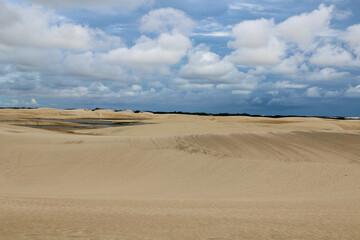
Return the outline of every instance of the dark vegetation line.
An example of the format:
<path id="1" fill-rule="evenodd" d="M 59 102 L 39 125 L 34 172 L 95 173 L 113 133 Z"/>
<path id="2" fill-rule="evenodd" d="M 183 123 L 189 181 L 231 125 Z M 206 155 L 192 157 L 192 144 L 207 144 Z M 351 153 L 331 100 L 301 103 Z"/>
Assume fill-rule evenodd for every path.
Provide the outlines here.
<path id="1" fill-rule="evenodd" d="M 213 114 L 215 113 L 195 112 L 184 112 L 180 111 L 166 112 L 161 112 L 145 111 L 146 112 L 150 112 L 156 114 L 182 114 L 191 115 L 210 116 L 240 116 L 259 117 L 277 118 L 294 117 L 308 117 L 306 118 L 312 117 L 330 119 L 337 119 L 348 120 L 353 118 L 338 116 L 333 117 L 325 116 L 311 116 L 291 115 L 260 115 L 256 114 L 240 113 L 230 114 L 232 113 L 219 113 Z M 144 111 L 142 111 L 136 110 L 135 113 L 144 112 Z"/>
<path id="2" fill-rule="evenodd" d="M 260 117 L 276 118 L 295 117 L 302 117 L 306 118 L 313 117 L 326 119 L 330 119 L 349 120 L 360 119 L 360 117 L 349 117 L 337 116 L 333 117 L 325 116 L 314 116 L 292 115 L 260 115 L 256 114 L 240 113 L 230 114 L 232 113 L 214 113 L 196 112 L 192 112 L 174 111 L 170 112 L 156 111 L 149 111 L 151 110 L 145 111 L 135 110 L 134 113 L 148 112 L 156 114 L 182 114 L 189 115 L 210 116 L 239 116 Z M 37 109 L 39 108 L 25 107 L 0 107 L 0 109 Z M 95 109 L 91 109 L 91 111 L 102 110 L 107 110 L 103 108 L 93 108 Z M 74 110 L 77 108 L 68 108 L 64 110 Z M 116 112 L 125 111 L 123 110 L 113 110 Z"/>

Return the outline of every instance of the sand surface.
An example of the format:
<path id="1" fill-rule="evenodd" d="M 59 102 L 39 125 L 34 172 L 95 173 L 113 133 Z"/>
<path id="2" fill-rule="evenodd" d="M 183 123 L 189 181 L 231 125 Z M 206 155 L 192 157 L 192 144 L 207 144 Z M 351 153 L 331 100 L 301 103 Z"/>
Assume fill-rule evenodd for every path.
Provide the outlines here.
<path id="1" fill-rule="evenodd" d="M 308 118 L 223 117 L 141 113 L 129 111 L 116 112 L 108 110 L 59 110 L 43 109 L 0 109 L 0 239 L 197 239 L 360 239 L 360 120 L 343 120 Z M 34 128 L 18 125 L 77 125 L 69 122 L 58 122 L 53 119 L 119 119 L 151 124 L 65 131 Z"/>

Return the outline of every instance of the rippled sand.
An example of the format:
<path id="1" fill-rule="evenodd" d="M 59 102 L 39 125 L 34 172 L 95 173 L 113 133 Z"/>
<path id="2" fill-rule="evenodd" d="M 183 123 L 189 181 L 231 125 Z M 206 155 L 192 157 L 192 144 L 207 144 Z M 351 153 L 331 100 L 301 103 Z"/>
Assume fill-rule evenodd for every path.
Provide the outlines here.
<path id="1" fill-rule="evenodd" d="M 116 112 L 105 110 L 98 111 L 41 109 L 27 110 L 0 109 L 0 239 L 360 239 L 360 120 L 342 120 L 311 118 L 284 118 L 222 117 L 179 115 L 155 115 L 150 113 Z M 66 131 L 55 131 L 14 125 L 29 125 L 37 119 L 84 119 L 135 118 L 140 122 L 152 124 Z"/>

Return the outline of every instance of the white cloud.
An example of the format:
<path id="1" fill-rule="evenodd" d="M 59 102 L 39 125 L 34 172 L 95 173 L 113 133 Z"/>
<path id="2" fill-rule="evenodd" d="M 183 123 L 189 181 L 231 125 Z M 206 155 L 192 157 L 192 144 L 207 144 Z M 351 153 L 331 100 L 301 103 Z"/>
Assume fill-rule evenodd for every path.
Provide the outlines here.
<path id="1" fill-rule="evenodd" d="M 357 58 L 360 58 L 360 24 L 356 24 L 347 28 L 342 37 L 343 40 L 349 43 L 352 49 L 355 53 L 357 56 Z"/>
<path id="2" fill-rule="evenodd" d="M 146 15 L 141 18 L 141 25 L 140 29 L 144 32 L 151 32 L 160 33 L 176 31 L 185 34 L 191 33 L 194 26 L 194 22 L 183 12 L 179 10 L 171 8 L 162 8 L 160 9 L 152 10 Z"/>
<path id="3" fill-rule="evenodd" d="M 192 46 L 191 40 L 178 30 L 162 33 L 155 39 L 143 36 L 137 40 L 135 45 L 129 48 L 124 46 L 118 37 L 110 36 L 99 30 L 71 23 L 54 12 L 42 7 L 34 5 L 11 5 L 0 0 L 0 63 L 10 64 L 18 71 L 35 71 L 41 75 L 46 74 L 46 80 L 35 80 L 41 83 L 40 89 L 35 89 L 34 80 L 25 81 L 15 80 L 2 82 L 2 87 L 12 91 L 28 89 L 39 92 L 43 91 L 45 85 L 51 88 L 61 85 L 63 87 L 75 87 L 73 91 L 69 88 L 57 92 L 60 97 L 75 96 L 85 96 L 95 91 L 104 93 L 98 85 L 94 85 L 90 88 L 78 85 L 86 85 L 82 80 L 100 81 L 114 81 L 139 83 L 144 75 L 141 75 L 141 70 L 155 72 L 160 75 L 169 74 L 168 66 L 178 63 Z M 128 92 L 135 92 L 132 88 Z"/>
<path id="4" fill-rule="evenodd" d="M 306 96 L 309 97 L 315 98 L 320 97 L 321 97 L 321 88 L 315 87 L 311 87 L 310 89 L 309 87 L 305 93 Z"/>
<path id="5" fill-rule="evenodd" d="M 38 104 L 35 98 L 32 98 L 31 100 L 31 104 L 35 105 L 39 105 Z"/>
<path id="6" fill-rule="evenodd" d="M 130 48 L 125 47 L 112 50 L 107 53 L 103 57 L 106 61 L 117 64 L 128 65 L 126 66 L 135 65 L 147 65 L 151 66 L 164 65 L 172 65 L 178 63 L 186 54 L 188 50 L 192 45 L 191 41 L 185 36 L 181 34 L 177 33 L 163 33 L 156 39 L 152 39 L 148 37 L 144 36 L 138 39 L 135 45 Z"/>
<path id="7" fill-rule="evenodd" d="M 132 90 L 137 91 L 142 91 L 142 87 L 139 85 L 135 85 L 137 84 L 131 86 Z"/>
<path id="8" fill-rule="evenodd" d="M 208 17 L 208 18 L 198 21 L 196 25 L 195 26 L 195 33 L 192 34 L 192 36 L 199 36 L 218 37 L 229 37 L 231 36 L 231 32 L 232 26 L 229 25 L 225 26 L 224 25 L 219 23 L 214 17 Z"/>
<path id="9" fill-rule="evenodd" d="M 273 96 L 275 96 L 279 94 L 279 90 L 272 90 L 268 91 L 268 95 L 269 94 Z"/>
<path id="10" fill-rule="evenodd" d="M 128 80 L 128 76 L 124 68 L 120 66 L 114 66 L 105 62 L 101 57 L 102 55 L 91 53 L 93 52 L 83 52 L 85 53 L 74 54 L 70 54 L 65 57 L 63 64 L 63 68 L 65 73 L 69 75 L 82 77 L 89 78 L 105 80 L 124 81 Z"/>
<path id="11" fill-rule="evenodd" d="M 360 41 L 360 24 L 354 24 L 356 25 L 349 26 L 346 31 L 343 37 L 344 40 L 349 42 L 350 43 L 354 45 L 358 45 Z"/>
<path id="12" fill-rule="evenodd" d="M 282 60 L 279 64 L 272 67 L 270 72 L 277 74 L 295 74 L 299 72 L 300 71 L 304 70 L 304 63 L 305 59 L 304 55 L 300 54 L 294 54 L 294 55 L 288 58 Z"/>
<path id="13" fill-rule="evenodd" d="M 307 76 L 307 79 L 313 81 L 327 81 L 339 79 L 346 77 L 349 73 L 347 72 L 337 72 L 335 69 L 331 68 L 322 68 L 324 69 L 314 71 Z"/>
<path id="14" fill-rule="evenodd" d="M 309 85 L 302 84 L 298 84 L 292 83 L 288 81 L 277 81 L 275 84 L 275 88 L 280 89 L 302 89 L 307 87 Z"/>
<path id="15" fill-rule="evenodd" d="M 263 65 L 280 63 L 281 59 L 285 53 L 286 47 L 285 43 L 278 39 L 276 35 L 274 20 L 272 19 L 269 20 L 261 18 L 263 19 L 244 21 L 238 24 L 233 29 L 232 34 L 235 40 L 228 43 L 228 46 L 237 49 L 229 55 L 229 60 L 237 64 L 248 65 Z"/>
<path id="16" fill-rule="evenodd" d="M 144 91 L 142 87 L 136 84 L 123 86 L 121 89 L 117 90 L 112 89 L 111 86 L 107 86 L 100 82 L 94 82 L 87 86 L 82 86 L 65 89 L 53 89 L 52 93 L 62 97 L 65 98 L 111 98 L 113 99 L 124 98 L 128 99 L 128 97 L 146 96 L 150 93 L 154 93 L 156 92 L 153 88 L 148 91 Z"/>
<path id="17" fill-rule="evenodd" d="M 224 58 L 222 59 L 216 54 L 201 46 L 188 53 L 188 63 L 182 66 L 179 72 L 180 77 L 175 82 L 177 86 L 182 85 L 188 88 L 192 87 L 197 89 L 201 88 L 208 89 L 215 87 L 218 89 L 241 90 L 252 91 L 256 87 L 258 79 L 250 75 L 244 73 L 237 70 L 233 63 Z"/>
<path id="18" fill-rule="evenodd" d="M 337 97 L 341 95 L 342 93 L 342 91 L 326 91 L 324 95 L 324 97 L 329 98 Z"/>
<path id="19" fill-rule="evenodd" d="M 65 98 L 71 98 L 88 97 L 92 97 L 95 95 L 90 95 L 90 93 L 87 87 L 83 86 L 77 86 L 79 87 L 75 87 L 68 89 L 63 89 L 56 91 L 55 92 L 57 96 Z"/>
<path id="20" fill-rule="evenodd" d="M 258 85 L 258 79 L 255 78 L 251 76 L 247 76 L 247 78 L 242 79 L 242 81 L 235 82 L 231 84 L 230 83 L 226 84 L 217 84 L 216 87 L 217 89 L 230 90 L 242 90 L 251 92 L 256 89 L 256 88 Z"/>
<path id="21" fill-rule="evenodd" d="M 260 11 L 264 10 L 264 7 L 260 5 L 251 3 L 237 2 L 230 4 L 228 6 L 229 9 L 234 10 L 245 10 L 256 11 Z"/>
<path id="22" fill-rule="evenodd" d="M 310 63 L 320 66 L 336 66 L 340 67 L 347 66 L 355 64 L 352 56 L 351 54 L 342 48 L 335 46 L 330 45 L 326 45 L 317 49 L 310 59 L 309 58 Z"/>
<path id="23" fill-rule="evenodd" d="M 24 106 L 34 105 L 37 106 L 39 105 L 35 99 L 33 98 L 28 102 L 24 100 L 12 99 L 9 101 L 4 102 L 0 101 L 0 103 L 1 105 L 9 107 Z"/>
<path id="24" fill-rule="evenodd" d="M 283 99 L 278 97 L 276 97 L 272 98 L 272 99 L 268 101 L 267 105 L 280 105 L 284 103 L 285 102 L 287 102 Z"/>
<path id="25" fill-rule="evenodd" d="M 237 64 L 242 65 L 263 65 L 276 64 L 281 62 L 281 58 L 285 53 L 285 48 L 283 43 L 274 38 L 269 43 L 267 46 L 258 48 L 241 48 L 235 51 L 229 56 L 229 60 Z"/>
<path id="26" fill-rule="evenodd" d="M 230 41 L 228 44 L 230 47 L 237 48 L 245 47 L 250 48 L 254 48 L 263 47 L 267 45 L 270 39 L 273 32 L 274 24 L 274 20 L 272 19 L 268 20 L 263 18 L 256 20 L 250 20 L 244 21 L 236 25 L 232 30 L 232 34 L 235 39 L 234 41 Z"/>
<path id="27" fill-rule="evenodd" d="M 248 95 L 252 93 L 252 91 L 248 90 L 232 90 L 231 93 L 237 95 Z"/>
<path id="28" fill-rule="evenodd" d="M 94 48 L 100 48 L 106 46 L 119 45 L 121 40 L 117 37 L 110 37 L 100 30 L 90 28 L 86 26 L 71 23 L 61 20 L 61 18 L 53 12 L 39 6 L 25 6 L 8 4 L 0 1 L 0 43 L 9 46 L 23 46 L 41 48 L 57 48 L 73 50 L 88 50 Z"/>
<path id="29" fill-rule="evenodd" d="M 91 84 L 88 89 L 89 89 L 90 92 L 99 93 L 99 92 L 103 93 L 110 92 L 110 91 L 109 87 L 108 87 L 104 85 L 102 84 L 104 83 L 99 82 L 95 82 Z"/>
<path id="30" fill-rule="evenodd" d="M 214 88 L 226 90 L 235 90 L 252 92 L 252 90 L 257 86 L 257 79 L 246 74 L 238 71 L 234 64 L 225 59 L 210 51 L 204 46 L 199 46 L 188 53 L 188 62 L 180 68 L 179 77 L 175 78 L 171 82 L 176 88 L 186 90 L 196 91 L 203 90 L 210 90 Z"/>
<path id="31" fill-rule="evenodd" d="M 309 13 L 304 13 L 300 15 L 293 16 L 278 25 L 277 30 L 290 40 L 302 45 L 310 44 L 315 36 L 324 34 L 328 29 L 334 8 L 334 6 L 326 6 L 322 4 L 319 7 L 319 8 Z"/>
<path id="32" fill-rule="evenodd" d="M 356 85 L 358 86 L 348 88 L 345 94 L 347 95 L 345 96 L 352 97 L 360 97 L 360 85 Z"/>
<path id="33" fill-rule="evenodd" d="M 225 81 L 225 82 L 230 80 L 225 76 L 237 71 L 235 67 L 232 63 L 225 60 L 224 59 L 220 60 L 220 57 L 216 54 L 207 50 L 196 50 L 189 53 L 188 59 L 189 59 L 187 64 L 181 67 L 180 71 L 180 75 L 184 78 L 197 79 L 211 79 L 211 81 L 216 81 L 220 82 Z M 229 76 L 230 78 L 234 76 Z"/>
<path id="34" fill-rule="evenodd" d="M 220 31 L 214 31 L 216 32 L 204 33 L 195 33 L 191 35 L 194 36 L 202 36 L 217 37 L 227 37 L 231 36 L 231 33 L 230 32 Z"/>

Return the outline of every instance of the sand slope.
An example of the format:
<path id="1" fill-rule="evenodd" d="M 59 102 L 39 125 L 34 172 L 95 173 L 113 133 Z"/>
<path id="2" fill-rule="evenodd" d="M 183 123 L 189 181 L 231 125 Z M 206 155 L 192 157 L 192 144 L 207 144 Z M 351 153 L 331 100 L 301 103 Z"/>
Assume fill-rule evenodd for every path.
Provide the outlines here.
<path id="1" fill-rule="evenodd" d="M 35 110 L 0 110 L 0 116 L 3 120 L 0 126 L 0 239 L 356 239 L 360 237 L 360 120 L 345 121 L 313 118 L 293 118 L 271 119 L 266 118 L 157 115 L 143 113 L 100 111 L 39 109 Z M 11 125 L 11 120 L 41 118 L 88 118 L 125 117 L 131 118 L 135 116 L 153 124 L 147 125 L 85 130 L 77 130 L 71 134 Z"/>

